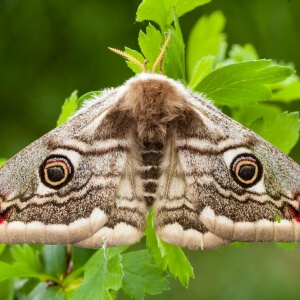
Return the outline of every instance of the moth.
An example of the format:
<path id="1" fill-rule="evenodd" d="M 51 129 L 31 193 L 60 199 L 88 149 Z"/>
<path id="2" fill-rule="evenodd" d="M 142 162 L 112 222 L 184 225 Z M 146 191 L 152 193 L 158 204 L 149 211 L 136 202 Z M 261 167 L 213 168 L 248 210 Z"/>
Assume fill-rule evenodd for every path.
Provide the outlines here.
<path id="1" fill-rule="evenodd" d="M 115 89 L 109 89 L 90 101 L 63 125 L 43 136 L 8 161 L 0 170 L 0 242 L 10 244 L 20 243 L 69 244 L 90 248 L 108 247 L 138 242 L 144 234 L 147 213 L 151 207 L 154 211 L 154 224 L 157 235 L 163 240 L 181 247 L 211 249 L 223 246 L 233 241 L 300 241 L 300 167 L 294 161 L 254 133 L 223 114 L 202 95 L 190 91 L 180 83 L 160 74 L 142 72 Z M 156 63 L 160 64 L 166 44 Z M 143 69 L 143 65 L 127 57 Z"/>

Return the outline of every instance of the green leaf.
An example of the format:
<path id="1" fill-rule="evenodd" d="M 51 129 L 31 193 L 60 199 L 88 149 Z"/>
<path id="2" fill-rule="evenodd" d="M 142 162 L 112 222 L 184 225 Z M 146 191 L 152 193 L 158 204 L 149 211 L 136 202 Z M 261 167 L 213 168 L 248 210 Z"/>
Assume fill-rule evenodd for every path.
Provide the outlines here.
<path id="1" fill-rule="evenodd" d="M 252 130 L 277 147 L 287 154 L 298 141 L 300 124 L 299 121 L 298 112 L 292 113 L 283 112 L 278 106 L 267 103 L 259 103 L 258 105 L 252 106 L 243 106 L 240 110 L 234 109 L 232 111 L 232 117 L 236 120 Z"/>
<path id="2" fill-rule="evenodd" d="M 162 37 L 160 32 L 151 24 L 149 24 L 146 29 L 146 34 L 142 31 L 140 31 L 138 39 L 140 48 L 144 56 L 147 60 L 149 62 L 145 65 L 147 70 L 152 70 L 152 67 L 154 63 L 160 52 L 160 48 L 162 43 Z"/>
<path id="3" fill-rule="evenodd" d="M 191 31 L 188 41 L 187 48 L 187 64 L 188 78 L 192 79 L 192 76 L 195 72 L 194 68 L 198 67 L 197 66 L 197 62 L 201 60 L 203 57 L 210 56 L 220 57 L 219 59 L 222 60 L 219 54 L 224 52 L 225 35 L 222 32 L 224 28 L 225 24 L 225 17 L 221 11 L 217 11 L 208 16 L 204 16 L 199 19 Z"/>
<path id="4" fill-rule="evenodd" d="M 229 57 L 235 61 L 236 62 L 250 61 L 259 59 L 258 55 L 253 45 L 251 44 L 246 44 L 243 46 L 236 44 L 234 44 L 229 52 Z"/>
<path id="5" fill-rule="evenodd" d="M 95 249 L 80 248 L 80 247 L 73 246 L 72 249 L 72 254 L 73 270 L 76 270 L 82 267 L 88 260 L 96 251 Z"/>
<path id="6" fill-rule="evenodd" d="M 8 160 L 4 158 L 0 158 L 0 167 L 6 163 L 7 161 Z"/>
<path id="7" fill-rule="evenodd" d="M 137 12 L 137 16 L 136 21 L 141 22 L 147 20 L 156 22 L 160 27 L 162 32 L 164 32 L 166 27 L 171 24 L 173 20 L 172 13 L 173 7 L 175 7 L 177 12 L 177 16 L 179 17 L 188 12 L 199 6 L 203 5 L 210 2 L 212 0 L 163 0 L 165 1 L 157 0 L 144 0 L 138 8 Z"/>
<path id="8" fill-rule="evenodd" d="M 296 242 L 291 242 L 287 243 L 283 242 L 275 242 L 276 246 L 283 249 L 287 251 L 289 251 L 293 250 L 298 243 Z"/>
<path id="9" fill-rule="evenodd" d="M 202 57 L 196 64 L 193 70 L 190 81 L 188 85 L 191 89 L 193 89 L 197 87 L 197 86 L 212 70 L 215 59 L 215 57 L 210 55 L 208 56 Z"/>
<path id="10" fill-rule="evenodd" d="M 120 253 L 129 247 L 113 247 L 115 248 L 102 249 L 98 250 L 89 260 L 85 266 L 84 280 L 81 286 L 75 291 L 73 300 L 90 299 L 88 300 L 108 299 L 112 299 L 109 293 L 110 290 L 114 290 L 116 291 L 120 289 L 122 285 L 123 272 L 122 271 L 121 257 Z"/>
<path id="11" fill-rule="evenodd" d="M 15 245 L 10 247 L 10 251 L 12 256 L 14 260 L 13 264 L 8 264 L 0 261 L 0 281 L 11 278 L 20 277 L 37 278 L 41 280 L 49 279 L 55 281 L 55 279 L 51 275 L 47 275 L 43 269 L 37 252 L 34 251 L 30 246 L 25 244 L 24 246 L 19 245 Z"/>
<path id="12" fill-rule="evenodd" d="M 12 279 L 8 280 L 5 281 L 1 282 L 0 283 L 0 299 L 6 300 L 10 300 L 17 299 L 13 296 L 15 296 L 14 289 L 14 280 Z"/>
<path id="13" fill-rule="evenodd" d="M 168 33 L 172 35 L 166 51 L 163 61 L 163 73 L 167 76 L 176 80 L 180 80 L 185 82 L 185 47 L 180 27 L 176 14 L 175 9 L 173 14 L 175 29 L 171 26 Z"/>
<path id="14" fill-rule="evenodd" d="M 0 255 L 3 253 L 6 248 L 7 245 L 5 244 L 0 244 Z"/>
<path id="15" fill-rule="evenodd" d="M 74 91 L 69 98 L 66 99 L 62 107 L 60 115 L 57 121 L 57 126 L 59 126 L 63 124 L 65 122 L 76 112 L 77 106 L 77 91 Z"/>
<path id="16" fill-rule="evenodd" d="M 183 286 L 187 287 L 189 282 L 189 278 L 194 278 L 194 274 L 193 269 L 184 253 L 182 249 L 176 246 L 167 243 L 159 239 L 154 230 L 153 225 L 153 212 L 150 212 L 148 216 L 146 232 L 146 240 L 147 246 L 150 252 L 154 255 L 154 259 L 156 263 L 162 270 L 166 270 L 168 268 L 172 276 L 180 281 Z"/>
<path id="17" fill-rule="evenodd" d="M 37 278 L 41 280 L 51 280 L 56 282 L 56 278 L 48 274 L 46 274 L 42 267 L 40 260 L 36 252 L 30 246 L 25 244 L 24 246 L 19 245 L 15 245 L 10 247 L 10 251 L 13 258 L 15 260 L 13 264 L 3 263 L 5 262 L 0 262 L 0 281 L 12 278 L 20 277 L 29 278 Z"/>
<path id="18" fill-rule="evenodd" d="M 229 246 L 238 248 L 247 247 L 249 243 L 247 242 L 233 242 L 229 244 Z"/>
<path id="19" fill-rule="evenodd" d="M 153 259 L 153 256 L 149 254 L 147 250 L 141 250 L 139 251 L 135 251 L 128 253 L 122 255 L 122 262 L 124 273 L 123 283 L 122 288 L 126 294 L 130 297 L 134 299 L 144 299 L 145 294 L 154 295 L 162 293 L 163 290 L 169 289 L 169 284 L 166 278 L 166 273 L 161 271 L 157 266 L 152 263 Z"/>
<path id="20" fill-rule="evenodd" d="M 23 268 L 19 266 L 16 266 L 6 263 L 0 261 L 0 281 L 2 281 L 8 279 L 20 277 L 32 277 L 39 278 L 39 274 L 31 270 L 26 269 L 28 268 Z"/>
<path id="21" fill-rule="evenodd" d="M 231 117 L 248 128 L 251 127 L 252 123 L 258 119 L 263 117 L 264 119 L 273 120 L 278 115 L 282 113 L 282 109 L 276 105 L 268 104 L 270 103 L 261 102 L 250 106 L 246 105 L 239 108 L 235 108 L 231 109 Z"/>
<path id="22" fill-rule="evenodd" d="M 273 93 L 272 100 L 274 100 L 288 102 L 300 99 L 300 81 L 298 80 L 299 81 L 295 81 L 289 84 L 283 88 Z"/>
<path id="23" fill-rule="evenodd" d="M 259 60 L 257 61 L 245 62 L 229 65 L 214 71 L 204 78 L 198 86 L 196 90 L 204 94 L 215 102 L 216 105 L 226 105 L 230 107 L 234 107 L 242 105 L 252 104 L 271 98 L 271 90 L 265 85 L 282 81 L 293 73 L 293 70 L 287 67 L 276 66 L 272 65 L 270 60 Z"/>
<path id="24" fill-rule="evenodd" d="M 66 246 L 64 245 L 45 245 L 42 249 L 42 257 L 43 261 L 47 274 L 49 274 L 57 278 L 57 280 L 61 281 L 66 271 L 68 262 Z"/>
<path id="25" fill-rule="evenodd" d="M 64 293 L 62 289 L 58 287 L 51 287 L 44 290 L 33 298 L 31 299 L 34 300 L 65 300 L 66 298 Z"/>
<path id="26" fill-rule="evenodd" d="M 145 63 L 145 59 L 142 54 L 135 50 L 131 49 L 127 47 L 125 47 L 125 52 L 130 55 L 137 59 L 137 60 L 143 64 Z M 126 61 L 126 62 L 128 66 L 133 72 L 137 74 L 137 73 L 141 73 L 142 71 L 137 65 L 130 61 Z"/>
<path id="27" fill-rule="evenodd" d="M 27 281 L 19 290 L 17 287 L 17 296 L 20 292 L 20 294 L 24 296 L 22 297 L 20 297 L 21 300 L 31 300 L 33 299 L 46 290 L 47 288 L 48 287 L 46 282 L 38 282 L 37 284 L 33 285 L 31 290 L 27 293 L 24 294 L 23 292 L 23 288 L 26 284 L 27 286 Z M 25 289 L 27 289 L 26 286 Z M 26 297 L 24 297 L 25 296 L 26 294 Z M 19 299 L 19 297 L 17 298 Z M 20 285 L 20 282 L 19 283 Z"/>
<path id="28" fill-rule="evenodd" d="M 42 270 L 42 266 L 39 258 L 36 251 L 30 246 L 26 244 L 22 245 L 14 245 L 10 247 L 10 251 L 12 256 L 15 261 L 13 266 L 19 266 L 23 268 L 33 272 L 34 273 L 39 272 Z"/>
<path id="29" fill-rule="evenodd" d="M 276 221 L 279 223 L 281 223 L 281 219 L 279 215 L 276 215 Z"/>
<path id="30" fill-rule="evenodd" d="M 97 97 L 101 96 L 102 92 L 103 91 L 91 91 L 93 92 L 89 92 L 81 96 L 77 101 L 77 110 L 81 108 L 82 107 L 84 102 L 90 100 L 91 100 L 95 97 Z"/>
<path id="31" fill-rule="evenodd" d="M 298 141 L 299 137 L 300 124 L 299 117 L 299 112 L 293 112 L 289 113 L 285 112 L 278 115 L 272 119 L 264 119 L 263 117 L 253 122 L 249 129 L 251 129 L 285 153 L 288 154 Z"/>
<path id="32" fill-rule="evenodd" d="M 20 281 L 16 289 L 17 293 L 19 294 L 26 295 L 26 296 L 32 293 L 36 288 L 41 283 L 39 279 L 35 278 L 28 278 L 24 280 L 22 280 L 22 283 L 24 284 L 20 284 Z M 43 290 L 42 287 L 38 293 L 37 291 L 37 294 Z"/>
<path id="33" fill-rule="evenodd" d="M 62 288 L 63 286 L 64 291 L 68 291 L 67 292 L 76 290 L 82 283 L 83 280 L 81 276 L 84 270 L 83 266 L 82 268 L 79 268 L 73 271 L 67 276 L 66 276 L 61 284 Z"/>
<path id="34" fill-rule="evenodd" d="M 55 282 L 55 278 L 52 277 L 47 275 L 48 274 L 38 272 L 20 264 L 11 265 L 11 264 L 0 262 L 0 281 L 7 280 L 5 279 L 20 278 L 37 278 L 41 280 L 51 280 Z"/>

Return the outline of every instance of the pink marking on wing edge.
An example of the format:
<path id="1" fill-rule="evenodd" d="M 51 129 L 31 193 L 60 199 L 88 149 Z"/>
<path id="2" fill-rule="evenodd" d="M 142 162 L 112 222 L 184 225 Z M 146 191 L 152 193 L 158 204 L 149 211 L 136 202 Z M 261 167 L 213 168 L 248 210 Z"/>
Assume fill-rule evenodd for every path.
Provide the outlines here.
<path id="1" fill-rule="evenodd" d="M 291 214 L 295 221 L 300 222 L 300 212 L 297 212 L 293 207 L 289 207 L 289 210 Z"/>
<path id="2" fill-rule="evenodd" d="M 9 217 L 10 213 L 10 209 L 5 212 L 3 213 L 0 213 L 0 225 Z"/>
<path id="3" fill-rule="evenodd" d="M 300 224 L 300 212 L 298 209 L 298 211 L 294 208 L 293 207 L 289 207 L 290 214 L 291 214 L 295 221 L 299 222 Z M 299 208 L 300 208 L 300 196 L 299 194 L 296 198 L 296 200 L 298 203 L 299 204 Z"/>

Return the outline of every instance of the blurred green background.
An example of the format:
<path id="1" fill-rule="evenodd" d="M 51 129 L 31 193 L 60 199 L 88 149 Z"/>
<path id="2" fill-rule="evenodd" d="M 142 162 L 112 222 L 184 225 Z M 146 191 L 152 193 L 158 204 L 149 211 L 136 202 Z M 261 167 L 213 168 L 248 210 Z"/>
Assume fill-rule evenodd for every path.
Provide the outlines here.
<path id="1" fill-rule="evenodd" d="M 144 29 L 146 24 L 135 23 L 135 13 L 141 0 L 113 0 L 109 1 L 93 0 L 43 0 L 0 0 L 0 101 L 1 105 L 0 130 L 0 157 L 10 157 L 30 143 L 54 127 L 63 101 L 77 88 L 79 96 L 89 91 L 119 85 L 133 74 L 126 66 L 123 59 L 108 51 L 108 46 L 124 49 L 124 45 L 137 50 L 137 36 L 140 29 Z M 181 299 L 185 296 L 189 299 L 300 299 L 298 286 L 300 265 L 300 246 L 289 252 L 269 243 L 264 244 L 252 244 L 245 247 L 231 247 L 209 252 L 187 252 L 195 271 L 196 279 L 192 281 L 187 291 L 172 279 L 172 290 L 152 299 Z M 250 42 L 255 46 L 261 58 L 271 58 L 279 61 L 294 62 L 296 69 L 300 71 L 300 0 L 214 0 L 210 3 L 184 16 L 180 20 L 185 40 L 187 40 L 189 31 L 200 16 L 216 10 L 222 10 L 227 18 L 226 32 L 229 44 L 236 43 L 244 44 Z M 299 143 L 290 155 L 300 163 L 300 148 Z M 300 109 L 299 101 L 285 107 L 291 111 Z"/>

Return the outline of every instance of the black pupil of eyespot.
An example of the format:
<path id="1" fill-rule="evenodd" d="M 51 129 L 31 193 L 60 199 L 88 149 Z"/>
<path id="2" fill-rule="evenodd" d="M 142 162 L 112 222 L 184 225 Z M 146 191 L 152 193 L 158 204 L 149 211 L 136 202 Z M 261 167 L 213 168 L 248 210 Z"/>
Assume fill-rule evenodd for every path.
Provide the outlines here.
<path id="1" fill-rule="evenodd" d="M 255 166 L 251 164 L 246 164 L 242 166 L 241 166 L 239 170 L 238 175 L 239 177 L 246 181 L 253 179 L 253 178 L 255 175 Z"/>
<path id="2" fill-rule="evenodd" d="M 47 168 L 47 174 L 50 181 L 54 182 L 58 182 L 62 180 L 65 176 L 64 170 L 62 166 L 54 166 Z"/>

